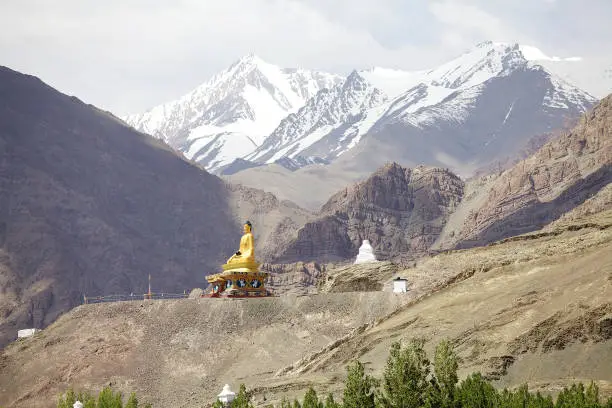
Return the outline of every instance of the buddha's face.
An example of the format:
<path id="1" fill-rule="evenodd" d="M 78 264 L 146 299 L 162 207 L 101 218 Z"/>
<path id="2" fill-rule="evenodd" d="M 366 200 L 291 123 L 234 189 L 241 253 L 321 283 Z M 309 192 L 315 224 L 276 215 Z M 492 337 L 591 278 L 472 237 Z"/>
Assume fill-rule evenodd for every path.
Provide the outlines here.
<path id="1" fill-rule="evenodd" d="M 248 224 L 244 224 L 243 230 L 244 228 L 244 233 L 248 233 L 251 232 L 251 228 Z"/>

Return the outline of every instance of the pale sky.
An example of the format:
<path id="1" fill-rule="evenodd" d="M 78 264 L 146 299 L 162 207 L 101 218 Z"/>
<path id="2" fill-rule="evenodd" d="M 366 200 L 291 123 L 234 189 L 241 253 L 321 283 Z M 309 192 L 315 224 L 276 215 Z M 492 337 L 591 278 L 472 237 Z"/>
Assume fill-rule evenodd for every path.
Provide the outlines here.
<path id="1" fill-rule="evenodd" d="M 378 66 L 411 70 L 430 68 L 457 56 L 476 43 L 486 40 L 534 45 L 550 56 L 583 57 L 580 63 L 562 63 L 592 93 L 605 93 L 597 79 L 612 63 L 612 0 L 165 0 L 0 0 L 0 65 L 38 76 L 44 81 L 60 90 L 119 115 L 140 112 L 183 95 L 244 55 L 253 52 L 268 62 L 284 67 L 301 67 L 345 74 L 352 70 Z"/>

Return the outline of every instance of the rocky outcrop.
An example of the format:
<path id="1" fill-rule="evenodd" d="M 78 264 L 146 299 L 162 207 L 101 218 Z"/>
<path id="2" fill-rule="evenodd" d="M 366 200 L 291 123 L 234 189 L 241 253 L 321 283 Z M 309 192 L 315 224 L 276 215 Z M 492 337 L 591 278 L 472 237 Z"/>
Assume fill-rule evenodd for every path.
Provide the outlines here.
<path id="1" fill-rule="evenodd" d="M 384 283 L 392 278 L 401 268 L 400 265 L 387 261 L 371 263 L 346 265 L 331 269 L 331 268 L 323 274 L 320 280 L 319 287 L 320 292 L 324 293 L 345 292 L 360 292 L 381 291 L 384 287 Z"/>
<path id="2" fill-rule="evenodd" d="M 297 237 L 289 241 L 275 259 L 276 262 L 285 262 L 317 260 L 321 262 L 337 262 L 355 257 L 363 240 L 369 238 L 377 258 L 383 260 L 395 259 L 400 257 L 411 258 L 427 252 L 431 245 L 437 238 L 448 216 L 460 202 L 463 192 L 463 183 L 456 175 L 445 169 L 420 167 L 409 169 L 394 163 L 381 168 L 365 181 L 351 186 L 337 193 L 323 206 L 317 219 L 306 223 L 297 233 Z"/>
<path id="3" fill-rule="evenodd" d="M 457 247 L 477 246 L 508 237 L 539 229 L 558 218 L 563 214 L 582 204 L 612 181 L 612 95 L 604 99 L 590 112 L 585 114 L 577 126 L 571 131 L 547 143 L 532 156 L 520 162 L 490 182 L 480 206 L 469 212 L 459 233 L 454 238 Z"/>
<path id="4" fill-rule="evenodd" d="M 314 262 L 304 263 L 303 261 L 291 264 L 262 264 L 259 269 L 270 274 L 266 285 L 275 293 L 285 295 L 300 295 L 317 293 L 317 285 L 327 269 L 327 265 Z"/>

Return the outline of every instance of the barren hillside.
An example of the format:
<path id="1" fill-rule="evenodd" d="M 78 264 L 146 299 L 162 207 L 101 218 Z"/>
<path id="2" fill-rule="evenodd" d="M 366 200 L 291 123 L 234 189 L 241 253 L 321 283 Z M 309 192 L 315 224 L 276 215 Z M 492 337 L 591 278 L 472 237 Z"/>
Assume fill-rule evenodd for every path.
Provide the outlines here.
<path id="1" fill-rule="evenodd" d="M 612 367 L 608 364 L 612 356 L 612 210 L 571 220 L 557 227 L 481 248 L 447 252 L 418 262 L 414 268 L 401 270 L 379 264 L 376 281 L 383 285 L 399 274 L 409 280 L 411 291 L 404 296 L 383 291 L 331 293 L 310 296 L 241 300 L 197 299 L 90 305 L 80 306 L 34 337 L 9 345 L 0 356 L 0 404 L 18 407 L 47 407 L 57 392 L 70 385 L 94 389 L 109 382 L 124 390 L 133 389 L 156 406 L 196 407 L 211 401 L 226 381 L 236 387 L 241 381 L 254 391 L 260 407 L 283 396 L 302 394 L 311 383 L 319 391 L 339 391 L 347 361 L 358 356 L 374 372 L 380 372 L 392 340 L 423 335 L 431 348 L 440 338 L 451 337 L 462 358 L 462 375 L 477 369 L 504 385 L 512 386 L 524 382 L 551 392 L 572 381 L 595 379 L 606 393 L 612 392 Z M 362 276 L 367 267 L 346 267 L 325 273 L 338 283 L 339 274 Z"/>
<path id="2" fill-rule="evenodd" d="M 487 247 L 449 252 L 423 260 L 414 268 L 398 272 L 411 283 L 410 303 L 362 332 L 328 348 L 322 352 L 308 356 L 278 372 L 273 382 L 259 383 L 261 392 L 272 390 L 292 395 L 295 389 L 303 390 L 311 383 L 317 384 L 319 389 L 339 390 L 338 383 L 332 380 L 343 375 L 345 365 L 353 358 L 359 358 L 375 373 L 379 374 L 383 368 L 392 341 L 414 337 L 425 337 L 430 351 L 442 338 L 451 338 L 463 361 L 460 368 L 462 376 L 478 370 L 501 386 L 515 386 L 526 382 L 532 388 L 554 393 L 573 381 L 597 380 L 605 394 L 612 395 L 612 305 L 612 209 L 543 231 L 509 239 Z M 432 275 L 453 277 L 442 284 L 432 282 Z"/>
<path id="3" fill-rule="evenodd" d="M 47 329 L 32 338 L 10 344 L 0 356 L 0 405 L 15 407 L 51 407 L 56 394 L 72 384 L 78 387 L 98 387 L 111 382 L 121 389 L 135 389 L 144 400 L 153 401 L 156 407 L 200 407 L 214 397 L 225 383 L 234 383 L 243 379 L 271 377 L 273 373 L 303 355 L 312 353 L 347 335 L 357 327 L 376 320 L 396 309 L 404 299 L 387 293 L 345 294 L 305 297 L 290 296 L 250 300 L 194 299 L 83 305 L 66 314 Z"/>

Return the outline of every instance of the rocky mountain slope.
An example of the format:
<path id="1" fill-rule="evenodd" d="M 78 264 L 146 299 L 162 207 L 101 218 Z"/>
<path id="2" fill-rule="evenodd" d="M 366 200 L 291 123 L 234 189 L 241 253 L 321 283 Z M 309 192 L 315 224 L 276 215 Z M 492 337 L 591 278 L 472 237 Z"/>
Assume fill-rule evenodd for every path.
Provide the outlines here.
<path id="1" fill-rule="evenodd" d="M 264 242 L 274 242 L 274 237 L 297 229 L 293 224 L 306 222 L 309 214 L 290 203 L 281 202 L 271 195 L 248 188 L 232 187 L 190 163 L 162 142 L 132 129 L 116 118 L 56 91 L 35 78 L 0 66 L 0 347 L 16 337 L 17 329 L 46 326 L 64 312 L 81 303 L 83 295 L 141 294 L 146 291 L 148 273 L 152 276 L 153 291 L 179 292 L 205 286 L 204 276 L 213 272 L 236 250 L 245 219 L 253 219 L 259 252 L 265 255 Z"/>
<path id="2" fill-rule="evenodd" d="M 384 269 L 384 262 L 372 276 L 383 286 L 397 275 L 408 278 L 411 290 L 403 296 L 384 291 L 372 292 L 331 293 L 309 296 L 245 300 L 197 299 L 128 302 L 79 306 L 36 336 L 10 344 L 0 355 L 0 404 L 17 407 L 42 407 L 68 386 L 95 390 L 110 382 L 119 390 L 136 390 L 140 398 L 157 406 L 199 407 L 211 401 L 226 382 L 235 388 L 243 381 L 253 391 L 257 407 L 278 402 L 282 396 L 301 396 L 311 384 L 319 393 L 340 391 L 347 361 L 359 357 L 371 373 L 381 373 L 391 341 L 424 336 L 429 351 L 441 338 L 450 338 L 461 356 L 461 377 L 477 369 L 503 386 L 516 386 L 526 381 L 531 388 L 554 393 L 569 382 L 596 380 L 606 396 L 612 394 L 611 368 L 608 362 L 612 356 L 610 321 L 612 290 L 612 214 L 608 211 L 572 221 L 559 228 L 514 238 L 495 245 L 441 254 L 418 262 L 415 267 Z M 337 276 L 350 274 L 350 267 L 326 272 L 337 285 L 346 287 L 351 281 Z"/>
<path id="3" fill-rule="evenodd" d="M 344 189 L 333 196 L 329 200 L 322 208 L 316 219 L 305 224 L 297 233 L 297 237 L 290 239 L 284 247 L 279 249 L 274 261 L 279 262 L 293 262 L 299 260 L 315 260 L 321 262 L 339 261 L 349 259 L 357 255 L 357 251 L 363 239 L 369 239 L 379 259 L 396 258 L 400 256 L 412 258 L 426 252 L 437 238 L 449 215 L 459 203 L 463 194 L 463 182 L 455 175 L 444 169 L 419 167 L 414 169 L 404 168 L 394 163 L 381 168 L 367 180 Z"/>
<path id="4" fill-rule="evenodd" d="M 458 211 L 445 230 L 439 243 L 441 247 L 479 245 L 540 228 L 581 204 L 612 182 L 612 95 L 602 99 L 594 109 L 586 114 L 575 128 L 563 135 L 548 142 L 533 155 L 517 164 L 500 175 L 476 180 L 481 186 L 466 197 Z"/>
<path id="5" fill-rule="evenodd" d="M 157 106 L 142 114 L 130 115 L 123 119 L 137 129 L 160 138 L 209 170 L 216 170 L 249 153 L 262 144 L 265 139 L 278 125 L 283 118 L 300 108 L 321 89 L 329 88 L 343 80 L 340 76 L 320 72 L 297 69 L 281 69 L 252 54 L 242 58 L 226 70 L 218 74 L 178 100 Z"/>

